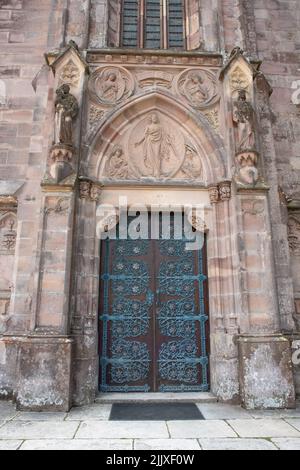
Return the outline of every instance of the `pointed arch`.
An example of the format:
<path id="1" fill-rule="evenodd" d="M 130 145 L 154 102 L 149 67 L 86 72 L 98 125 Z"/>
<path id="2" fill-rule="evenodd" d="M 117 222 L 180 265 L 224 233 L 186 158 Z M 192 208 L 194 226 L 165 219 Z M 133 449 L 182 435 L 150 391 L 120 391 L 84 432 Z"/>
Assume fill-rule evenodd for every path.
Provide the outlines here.
<path id="1" fill-rule="evenodd" d="M 133 98 L 120 107 L 103 122 L 94 137 L 93 141 L 88 143 L 87 176 L 98 180 L 101 179 L 101 171 L 104 159 L 118 143 L 127 130 L 140 120 L 144 119 L 149 113 L 158 112 L 165 116 L 174 127 L 174 129 L 179 128 L 194 141 L 201 156 L 205 175 L 205 183 L 209 185 L 225 179 L 229 176 L 226 173 L 226 153 L 222 141 L 203 114 L 195 112 L 193 109 L 176 100 L 173 96 L 161 91 L 149 91 L 141 96 Z"/>

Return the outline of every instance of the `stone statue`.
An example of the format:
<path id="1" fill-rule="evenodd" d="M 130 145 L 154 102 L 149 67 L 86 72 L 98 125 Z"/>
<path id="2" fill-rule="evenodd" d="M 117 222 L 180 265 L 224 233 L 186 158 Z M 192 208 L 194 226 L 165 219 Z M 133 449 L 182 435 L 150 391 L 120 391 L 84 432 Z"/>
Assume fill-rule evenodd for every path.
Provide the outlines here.
<path id="1" fill-rule="evenodd" d="M 238 129 L 237 144 L 238 151 L 242 151 L 253 150 L 255 145 L 254 122 L 254 111 L 251 103 L 247 101 L 246 90 L 239 90 L 238 100 L 234 103 L 234 107 L 233 120 L 236 124 Z"/>
<path id="2" fill-rule="evenodd" d="M 128 176 L 128 165 L 124 158 L 123 150 L 119 147 L 116 147 L 112 153 L 109 158 L 108 171 L 108 176 L 111 178 L 122 179 L 126 179 Z"/>
<path id="3" fill-rule="evenodd" d="M 117 100 L 119 87 L 117 74 L 114 72 L 108 72 L 102 84 L 102 96 L 105 100 L 110 102 L 114 102 Z"/>
<path id="4" fill-rule="evenodd" d="M 143 144 L 143 155 L 145 166 L 152 172 L 151 176 L 158 178 L 162 176 L 162 161 L 170 159 L 171 155 L 176 155 L 176 151 L 173 145 L 171 137 L 165 130 L 159 119 L 158 114 L 154 113 L 150 117 L 149 124 L 146 128 L 142 139 L 135 143 L 135 148 Z"/>
<path id="5" fill-rule="evenodd" d="M 76 117 L 78 113 L 79 109 L 77 99 L 70 93 L 70 89 L 69 85 L 65 84 L 57 89 L 56 93 L 57 95 L 55 103 L 55 131 L 54 144 L 63 144 L 67 145 L 72 146 L 73 140 L 73 121 Z"/>

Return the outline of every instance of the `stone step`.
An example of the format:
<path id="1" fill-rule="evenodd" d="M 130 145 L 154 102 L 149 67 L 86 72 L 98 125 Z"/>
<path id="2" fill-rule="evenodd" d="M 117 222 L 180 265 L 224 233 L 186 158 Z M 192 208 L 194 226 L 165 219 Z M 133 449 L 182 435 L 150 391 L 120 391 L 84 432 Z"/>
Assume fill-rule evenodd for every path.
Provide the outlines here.
<path id="1" fill-rule="evenodd" d="M 215 403 L 219 400 L 211 393 L 202 393 L 103 393 L 98 396 L 95 401 L 99 404 L 128 403 L 177 403 Z"/>

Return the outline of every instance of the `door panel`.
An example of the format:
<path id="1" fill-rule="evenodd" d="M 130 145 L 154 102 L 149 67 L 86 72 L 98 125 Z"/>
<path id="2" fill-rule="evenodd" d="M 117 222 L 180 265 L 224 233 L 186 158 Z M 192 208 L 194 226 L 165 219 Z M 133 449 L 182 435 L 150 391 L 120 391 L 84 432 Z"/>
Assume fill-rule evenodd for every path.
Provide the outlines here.
<path id="1" fill-rule="evenodd" d="M 207 281 L 203 256 L 205 249 L 201 251 L 186 251 L 186 240 L 160 240 L 107 240 L 102 242 L 101 247 L 100 331 L 100 390 L 104 392 L 149 391 L 205 391 L 209 389 L 208 380 L 207 334 L 208 324 L 207 297 Z"/>

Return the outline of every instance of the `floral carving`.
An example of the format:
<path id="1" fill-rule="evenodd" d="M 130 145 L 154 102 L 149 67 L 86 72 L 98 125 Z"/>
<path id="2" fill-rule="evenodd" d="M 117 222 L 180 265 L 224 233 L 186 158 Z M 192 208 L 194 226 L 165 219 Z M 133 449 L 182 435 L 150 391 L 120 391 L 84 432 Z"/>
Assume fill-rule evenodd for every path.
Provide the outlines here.
<path id="1" fill-rule="evenodd" d="M 96 106 L 92 105 L 91 106 L 89 112 L 89 126 L 90 128 L 95 129 L 99 122 L 100 122 L 104 115 L 104 111 Z"/>
<path id="2" fill-rule="evenodd" d="M 220 125 L 219 114 L 219 110 L 216 108 L 205 113 L 205 115 L 211 126 L 217 131 L 219 131 Z"/>
<path id="3" fill-rule="evenodd" d="M 294 216 L 290 216 L 288 223 L 288 238 L 290 249 L 293 253 L 300 253 L 300 218 Z"/>
<path id="4" fill-rule="evenodd" d="M 230 79 L 230 87 L 232 92 L 240 90 L 247 90 L 250 84 L 250 80 L 249 79 L 240 67 L 237 67 L 233 72 Z"/>
<path id="5" fill-rule="evenodd" d="M 5 254 L 13 254 L 15 249 L 17 232 L 16 231 L 16 215 L 10 212 L 8 213 L 4 213 L 4 215 L 0 216 L 0 251 Z"/>
<path id="6" fill-rule="evenodd" d="M 59 83 L 60 85 L 65 84 L 75 87 L 78 85 L 80 77 L 80 72 L 78 68 L 74 63 L 73 61 L 69 61 L 63 68 L 61 73 L 60 76 Z"/>

